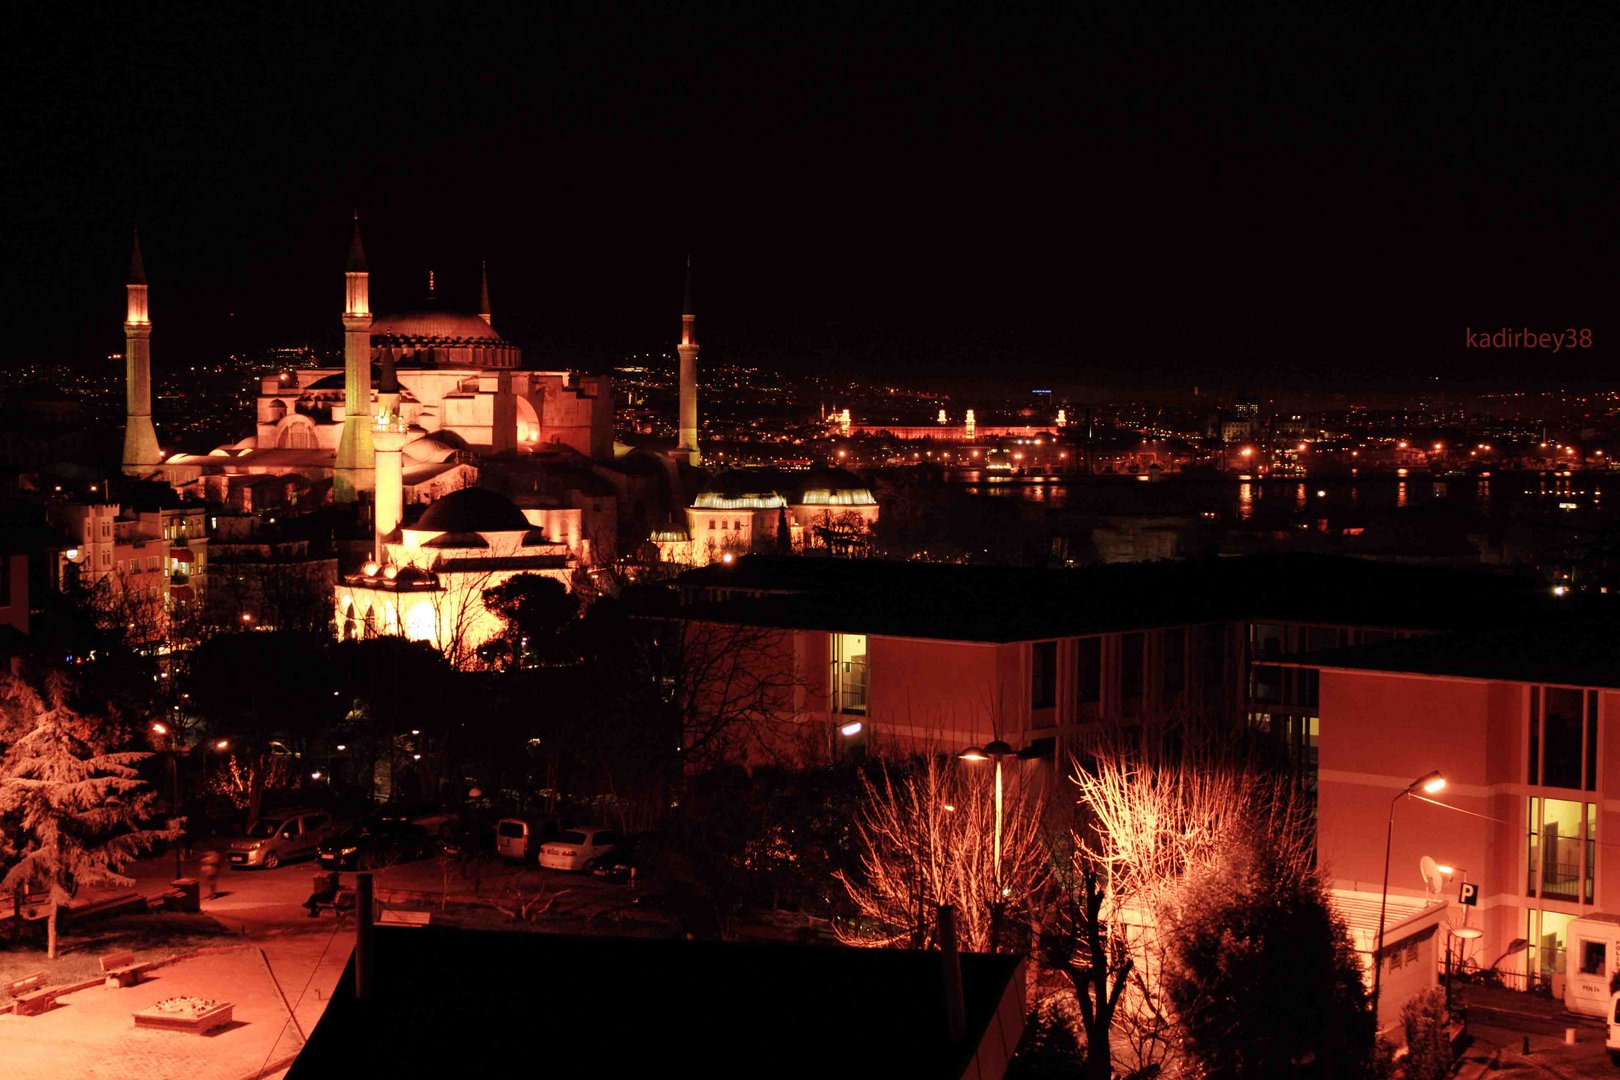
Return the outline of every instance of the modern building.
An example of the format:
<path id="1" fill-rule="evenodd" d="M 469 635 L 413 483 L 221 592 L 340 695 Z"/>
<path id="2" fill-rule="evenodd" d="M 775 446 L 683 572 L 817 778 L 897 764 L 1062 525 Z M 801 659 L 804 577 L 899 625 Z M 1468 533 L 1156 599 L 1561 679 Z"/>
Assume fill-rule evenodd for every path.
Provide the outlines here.
<path id="1" fill-rule="evenodd" d="M 1620 860 L 1610 857 L 1620 835 L 1620 743 L 1609 729 L 1620 709 L 1620 622 L 1570 620 L 1550 625 L 1438 635 L 1307 655 L 1278 668 L 1280 676 L 1319 681 L 1318 830 L 1323 863 L 1339 893 L 1366 901 L 1380 896 L 1389 813 L 1394 812 L 1388 890 L 1393 902 L 1445 901 L 1441 935 L 1470 968 L 1493 969 L 1512 986 L 1561 985 L 1572 953 L 1579 970 L 1606 980 L 1620 964 L 1612 946 L 1571 936 L 1572 923 L 1581 916 L 1620 909 Z M 1438 769 L 1448 783 L 1429 799 L 1402 797 L 1413 779 Z M 1451 871 L 1426 882 L 1420 868 L 1425 856 Z M 1404 958 L 1390 948 L 1383 958 L 1387 980 Z M 1478 939 L 1448 937 L 1464 925 L 1484 931 Z M 1461 903 L 1465 881 L 1472 904 Z"/>
<path id="2" fill-rule="evenodd" d="M 1161 718 L 1200 718 L 1243 725 L 1265 732 L 1289 750 L 1308 788 L 1313 786 L 1320 717 L 1314 674 L 1264 664 L 1302 651 L 1545 616 L 1551 599 L 1544 590 L 1513 577 L 1309 556 L 1275 556 L 1103 566 L 1061 570 L 808 558 L 782 559 L 756 555 L 691 571 L 679 579 L 683 603 L 668 614 L 685 620 L 771 629 L 793 659 L 794 721 L 821 733 L 824 747 L 860 743 L 879 753 L 963 747 L 998 738 L 1066 762 L 1069 746 L 1106 722 Z"/>

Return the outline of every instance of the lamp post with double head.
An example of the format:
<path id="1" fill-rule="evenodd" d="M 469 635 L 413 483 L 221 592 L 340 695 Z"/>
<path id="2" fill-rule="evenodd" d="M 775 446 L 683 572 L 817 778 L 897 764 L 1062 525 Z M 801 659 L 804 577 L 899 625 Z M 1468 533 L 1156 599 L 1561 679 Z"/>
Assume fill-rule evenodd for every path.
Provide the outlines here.
<path id="1" fill-rule="evenodd" d="M 983 747 L 972 746 L 958 754 L 961 760 L 971 762 L 994 761 L 993 883 L 994 893 L 990 906 L 990 951 L 999 952 L 1001 918 L 1007 891 L 1003 881 L 1002 866 L 1003 784 L 1002 760 L 1017 753 L 1011 745 L 1000 739 L 994 739 Z"/>
<path id="2" fill-rule="evenodd" d="M 1376 948 L 1374 954 L 1374 979 L 1372 995 L 1372 1009 L 1375 1027 L 1377 1022 L 1383 958 L 1389 870 L 1395 808 L 1402 799 L 1412 796 L 1420 791 L 1425 794 L 1436 794 L 1445 787 L 1446 781 L 1439 770 L 1434 770 L 1414 780 L 1399 792 L 1390 802 L 1387 831 Z"/>

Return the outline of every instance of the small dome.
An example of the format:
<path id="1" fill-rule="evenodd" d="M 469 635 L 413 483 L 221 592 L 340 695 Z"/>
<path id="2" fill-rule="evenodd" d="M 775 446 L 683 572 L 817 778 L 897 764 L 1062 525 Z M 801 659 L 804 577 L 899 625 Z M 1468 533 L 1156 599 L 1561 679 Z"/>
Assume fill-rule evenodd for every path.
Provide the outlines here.
<path id="1" fill-rule="evenodd" d="M 821 467 L 808 470 L 800 479 L 797 498 L 798 504 L 812 506 L 876 506 L 876 501 L 869 488 L 858 476 L 846 470 L 832 467 Z"/>
<path id="2" fill-rule="evenodd" d="M 753 510 L 782 508 L 788 504 L 780 492 L 782 487 L 780 474 L 762 469 L 741 469 L 721 473 L 709 480 L 698 493 L 693 504 L 693 509 L 746 509 Z"/>
<path id="3" fill-rule="evenodd" d="M 478 315 L 443 311 L 424 310 L 377 317 L 371 326 L 372 343 L 436 341 L 504 344 L 504 339 Z"/>
<path id="4" fill-rule="evenodd" d="M 506 497 L 485 488 L 471 487 L 452 492 L 431 503 L 413 527 L 416 531 L 454 533 L 525 532 L 532 527 L 520 510 Z"/>

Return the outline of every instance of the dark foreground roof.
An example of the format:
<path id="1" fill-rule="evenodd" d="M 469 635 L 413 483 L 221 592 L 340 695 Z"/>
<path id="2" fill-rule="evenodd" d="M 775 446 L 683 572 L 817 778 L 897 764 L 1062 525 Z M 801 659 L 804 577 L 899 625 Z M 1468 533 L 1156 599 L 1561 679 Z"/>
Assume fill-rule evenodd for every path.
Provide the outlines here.
<path id="1" fill-rule="evenodd" d="M 970 641 L 1003 642 L 1239 619 L 1254 619 L 1421 630 L 1518 625 L 1567 616 L 1572 609 L 1536 581 L 1504 574 L 1311 555 L 1262 555 L 1237 558 L 1123 564 L 1070 569 L 1040 569 L 824 558 L 753 556 L 688 572 L 678 580 L 688 600 L 685 615 L 768 626 Z"/>
<path id="2" fill-rule="evenodd" d="M 1497 629 L 1400 639 L 1289 657 L 1288 666 L 1388 672 L 1587 687 L 1620 689 L 1620 620 L 1603 619 L 1521 628 Z"/>
<path id="3" fill-rule="evenodd" d="M 378 927 L 375 932 L 376 994 L 364 1005 L 352 997 L 353 960 L 287 1079 L 366 1077 L 624 1076 L 787 1077 L 873 1076 L 923 1078 L 960 1078 L 1021 964 L 1015 956 L 963 955 L 968 1038 L 957 1044 L 947 1038 L 939 953 L 909 951 L 571 936 L 448 929 Z"/>

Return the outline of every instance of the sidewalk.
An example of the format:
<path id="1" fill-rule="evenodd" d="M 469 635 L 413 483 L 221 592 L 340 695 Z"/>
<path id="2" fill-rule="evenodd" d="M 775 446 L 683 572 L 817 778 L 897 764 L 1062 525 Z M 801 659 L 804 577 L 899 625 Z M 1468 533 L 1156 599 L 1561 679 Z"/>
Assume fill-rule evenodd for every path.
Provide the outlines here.
<path id="1" fill-rule="evenodd" d="M 137 986 L 112 990 L 99 985 L 59 998 L 56 1008 L 37 1016 L 0 1015 L 0 1045 L 4 1045 L 6 1080 L 51 1080 L 63 1076 L 136 1080 L 243 1080 L 261 1075 L 272 1077 L 284 1070 L 323 1011 L 350 952 L 351 938 L 328 931 L 287 935 L 260 947 L 249 943 L 189 958 L 155 970 Z M 209 1036 L 134 1028 L 132 1013 L 173 996 L 198 996 L 233 1003 L 233 1024 Z"/>

